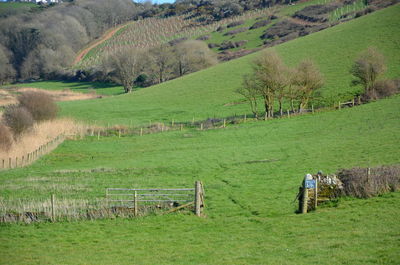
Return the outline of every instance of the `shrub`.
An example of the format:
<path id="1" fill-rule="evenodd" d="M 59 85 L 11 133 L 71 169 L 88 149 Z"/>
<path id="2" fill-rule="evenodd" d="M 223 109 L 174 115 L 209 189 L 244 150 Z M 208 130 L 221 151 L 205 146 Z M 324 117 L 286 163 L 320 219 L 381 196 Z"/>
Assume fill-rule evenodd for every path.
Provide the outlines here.
<path id="1" fill-rule="evenodd" d="M 195 40 L 200 40 L 203 41 L 208 40 L 212 37 L 209 35 L 203 35 L 199 37 Z"/>
<path id="2" fill-rule="evenodd" d="M 238 26 L 244 24 L 244 21 L 242 20 L 238 21 L 236 21 L 232 22 L 227 25 L 227 28 L 230 28 Z"/>
<path id="3" fill-rule="evenodd" d="M 384 166 L 375 168 L 371 168 L 368 172 L 368 168 L 361 168 L 343 169 L 338 172 L 339 179 L 343 182 L 343 186 L 342 195 L 348 196 L 352 196 L 360 198 L 366 198 L 378 195 L 386 192 L 395 191 L 400 188 L 400 165 L 396 165 L 392 166 Z"/>
<path id="4" fill-rule="evenodd" d="M 269 24 L 270 22 L 270 20 L 268 19 L 266 20 L 259 21 L 253 24 L 250 28 L 250 30 L 256 29 L 262 27 L 263 27 Z"/>
<path id="5" fill-rule="evenodd" d="M 22 107 L 13 105 L 6 108 L 3 114 L 3 118 L 5 125 L 7 125 L 12 131 L 15 137 L 19 136 L 21 134 L 33 126 L 34 120 L 30 112 L 24 107 Z"/>
<path id="6" fill-rule="evenodd" d="M 12 135 L 12 134 L 9 128 L 3 124 L 0 124 L 0 150 L 7 151 L 11 148 L 13 142 Z"/>
<path id="7" fill-rule="evenodd" d="M 388 97 L 397 93 L 398 93 L 398 89 L 396 86 L 395 81 L 389 80 L 379 80 L 381 81 L 377 81 L 374 86 L 374 90 L 376 91 L 376 97 L 379 98 L 383 98 Z"/>
<path id="8" fill-rule="evenodd" d="M 53 99 L 48 94 L 41 92 L 26 92 L 18 96 L 18 100 L 21 106 L 27 109 L 32 115 L 33 119 L 37 121 L 48 120 L 54 119 L 56 116 L 58 111 L 58 107 L 55 103 Z"/>
<path id="9" fill-rule="evenodd" d="M 233 35 L 247 31 L 249 29 L 246 27 L 242 27 L 244 28 L 240 28 L 226 32 L 224 35 L 224 36 L 228 36 Z"/>

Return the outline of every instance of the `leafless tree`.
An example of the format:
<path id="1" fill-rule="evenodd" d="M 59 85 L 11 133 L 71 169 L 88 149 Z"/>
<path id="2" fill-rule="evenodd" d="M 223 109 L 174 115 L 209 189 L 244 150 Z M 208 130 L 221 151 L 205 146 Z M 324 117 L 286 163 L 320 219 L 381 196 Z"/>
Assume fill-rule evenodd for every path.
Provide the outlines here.
<path id="1" fill-rule="evenodd" d="M 140 73 L 142 66 L 141 62 L 142 54 L 141 52 L 135 49 L 131 49 L 127 48 L 128 49 L 123 49 L 118 51 L 110 56 L 108 60 L 108 64 L 111 70 L 110 76 L 113 81 L 123 85 L 125 93 L 129 93 L 132 92 L 135 80 Z"/>
<path id="2" fill-rule="evenodd" d="M 276 52 L 270 50 L 266 50 L 260 57 L 255 60 L 253 70 L 255 81 L 257 85 L 259 93 L 264 100 L 265 112 L 265 119 L 273 117 L 274 109 L 274 103 L 277 92 L 282 90 L 286 87 L 288 83 L 288 79 L 286 73 L 286 67 L 283 63 L 281 59 Z"/>
<path id="3" fill-rule="evenodd" d="M 313 93 L 318 89 L 322 87 L 324 83 L 323 78 L 319 70 L 314 63 L 310 60 L 304 60 L 298 65 L 293 81 L 293 85 L 297 86 L 297 92 L 299 103 L 299 112 L 303 112 L 307 106 L 310 99 Z"/>
<path id="4" fill-rule="evenodd" d="M 158 83 L 161 83 L 170 79 L 173 75 L 174 66 L 176 65 L 176 58 L 173 52 L 172 47 L 168 44 L 164 44 L 149 50 L 149 54 L 151 62 L 151 66 L 152 70 L 156 73 L 156 78 Z"/>
<path id="5" fill-rule="evenodd" d="M 244 96 L 249 103 L 251 108 L 251 110 L 257 120 L 259 114 L 257 101 L 259 97 L 258 89 L 257 84 L 252 75 L 245 75 L 243 79 L 243 81 L 242 86 L 237 89 L 236 92 Z"/>
<path id="6" fill-rule="evenodd" d="M 174 47 L 174 52 L 176 56 L 177 62 L 177 71 L 179 76 L 200 70 L 215 64 L 218 62 L 214 53 L 210 50 L 205 42 L 193 40 L 189 40 L 178 44 Z"/>
<path id="7" fill-rule="evenodd" d="M 376 48 L 370 47 L 368 49 L 363 51 L 355 62 L 350 70 L 351 74 L 357 78 L 351 83 L 363 85 L 364 93 L 369 99 L 376 99 L 377 94 L 375 90 L 375 85 L 378 79 L 386 70 L 385 60 L 383 55 Z"/>

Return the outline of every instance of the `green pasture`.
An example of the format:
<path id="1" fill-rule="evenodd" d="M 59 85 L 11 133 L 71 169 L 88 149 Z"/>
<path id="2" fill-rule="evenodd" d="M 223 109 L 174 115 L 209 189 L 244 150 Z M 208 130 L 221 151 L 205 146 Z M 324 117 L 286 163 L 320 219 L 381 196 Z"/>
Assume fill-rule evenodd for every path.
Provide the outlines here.
<path id="1" fill-rule="evenodd" d="M 252 60 L 260 54 L 255 53 L 250 55 L 228 62 L 164 83 L 134 92 L 130 94 L 88 101 L 66 102 L 60 103 L 62 115 L 75 117 L 82 120 L 100 123 L 144 125 L 150 122 L 167 122 L 172 120 L 179 121 L 202 120 L 207 118 L 249 114 L 250 110 L 248 104 L 234 91 L 241 86 L 243 75 L 250 72 Z M 400 5 L 396 5 L 336 26 L 274 47 L 288 65 L 293 66 L 305 59 L 312 59 L 316 63 L 325 77 L 325 85 L 320 91 L 320 97 L 314 100 L 315 106 L 331 106 L 339 101 L 347 101 L 360 91 L 360 87 L 353 87 L 349 85 L 353 77 L 349 74 L 349 69 L 360 52 L 370 46 L 374 46 L 385 55 L 388 68 L 386 78 L 398 78 L 400 74 L 399 64 L 400 60 L 400 19 L 397 15 L 400 10 Z"/>
<path id="2" fill-rule="evenodd" d="M 113 137 L 87 137 L 81 140 L 64 142 L 61 146 L 29 167 L 2 172 L 0 176 L 0 193 L 3 199 L 43 199 L 55 193 L 58 198 L 102 198 L 106 187 L 192 187 L 195 180 L 202 180 L 206 190 L 206 218 L 198 218 L 189 213 L 115 220 L 9 225 L 0 225 L 0 264 L 237 264 L 396 264 L 400 259 L 399 209 L 400 193 L 396 192 L 369 199 L 344 198 L 307 215 L 298 215 L 294 213 L 297 206 L 294 200 L 304 174 L 321 170 L 331 174 L 342 168 L 399 164 L 400 96 L 358 107 L 274 120 L 231 125 L 224 129 L 200 131 L 191 129 L 180 132 L 168 132 L 143 136 Z"/>

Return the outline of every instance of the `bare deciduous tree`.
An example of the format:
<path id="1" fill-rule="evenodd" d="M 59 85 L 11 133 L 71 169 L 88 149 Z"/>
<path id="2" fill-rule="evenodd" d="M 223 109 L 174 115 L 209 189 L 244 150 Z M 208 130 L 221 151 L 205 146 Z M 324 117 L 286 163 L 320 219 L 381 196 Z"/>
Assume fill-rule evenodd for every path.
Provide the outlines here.
<path id="1" fill-rule="evenodd" d="M 281 59 L 276 52 L 270 50 L 266 50 L 260 57 L 255 60 L 255 65 L 253 69 L 255 81 L 259 90 L 259 94 L 263 97 L 264 101 L 265 109 L 265 119 L 273 117 L 274 109 L 274 104 L 275 98 L 277 91 L 283 90 L 288 84 L 288 79 L 286 73 L 286 67 L 283 63 Z"/>
<path id="2" fill-rule="evenodd" d="M 307 106 L 310 99 L 312 95 L 315 91 L 323 86 L 323 80 L 322 76 L 320 72 L 313 62 L 309 60 L 303 60 L 298 66 L 293 80 L 293 84 L 297 87 L 297 91 L 299 103 L 299 112 L 303 112 Z"/>
<path id="3" fill-rule="evenodd" d="M 176 60 L 172 47 L 168 44 L 164 44 L 150 50 L 149 52 L 150 54 L 150 58 L 152 62 L 151 66 L 157 75 L 157 83 L 161 83 L 170 79 L 173 73 L 174 65 L 176 64 Z"/>
<path id="4" fill-rule="evenodd" d="M 117 83 L 123 85 L 125 93 L 130 93 L 132 91 L 136 77 L 138 76 L 140 72 L 142 67 L 140 61 L 141 63 L 141 59 L 142 53 L 135 49 L 123 49 L 113 54 L 109 57 L 108 64 L 112 71 L 110 74 L 111 79 Z"/>
<path id="5" fill-rule="evenodd" d="M 359 84 L 363 86 L 364 92 L 367 97 L 372 99 L 376 99 L 375 84 L 381 74 L 382 75 L 386 70 L 386 68 L 384 56 L 377 50 L 375 48 L 369 47 L 367 50 L 363 51 L 353 65 L 350 71 L 351 74 L 357 78 L 353 80 L 353 84 Z"/>
<path id="6" fill-rule="evenodd" d="M 253 76 L 249 75 L 245 75 L 243 81 L 242 86 L 237 89 L 236 92 L 244 96 L 249 103 L 251 108 L 252 113 L 254 114 L 255 118 L 258 118 L 258 107 L 257 100 L 259 97 L 258 89 L 257 84 L 254 79 Z"/>
<path id="7" fill-rule="evenodd" d="M 176 55 L 177 61 L 177 71 L 179 76 L 200 70 L 215 64 L 218 62 L 214 53 L 210 50 L 205 42 L 193 40 L 189 40 L 180 43 L 174 47 L 174 51 Z"/>

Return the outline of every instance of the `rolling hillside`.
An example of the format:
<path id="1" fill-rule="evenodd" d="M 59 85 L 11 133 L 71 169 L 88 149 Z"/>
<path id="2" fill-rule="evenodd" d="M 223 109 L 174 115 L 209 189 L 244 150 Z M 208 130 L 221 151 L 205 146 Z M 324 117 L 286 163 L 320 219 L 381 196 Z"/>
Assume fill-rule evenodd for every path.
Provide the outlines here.
<path id="1" fill-rule="evenodd" d="M 127 124 L 131 122 L 135 125 L 144 124 L 153 121 L 169 121 L 173 118 L 177 121 L 188 121 L 192 119 L 205 119 L 209 117 L 224 117 L 239 114 L 249 113 L 248 105 L 233 91 L 241 85 L 243 74 L 250 72 L 250 63 L 258 55 L 255 53 L 184 77 L 138 91 L 128 95 L 122 95 L 104 99 L 81 102 L 68 102 L 60 104 L 62 111 L 62 115 L 69 116 L 88 121 L 96 121 L 100 123 Z M 351 77 L 348 71 L 352 63 L 360 51 L 370 46 L 376 46 L 387 58 L 388 71 L 387 78 L 398 78 L 400 74 L 399 64 L 400 58 L 399 38 L 400 34 L 400 20 L 398 14 L 400 10 L 400 4 L 390 7 L 336 26 L 274 47 L 289 65 L 294 65 L 303 59 L 310 58 L 314 60 L 320 68 L 325 77 L 326 85 L 321 89 L 322 99 L 315 105 L 330 105 L 337 101 L 350 99 L 359 88 L 350 86 Z"/>

